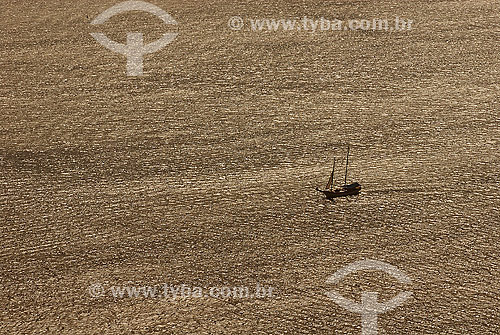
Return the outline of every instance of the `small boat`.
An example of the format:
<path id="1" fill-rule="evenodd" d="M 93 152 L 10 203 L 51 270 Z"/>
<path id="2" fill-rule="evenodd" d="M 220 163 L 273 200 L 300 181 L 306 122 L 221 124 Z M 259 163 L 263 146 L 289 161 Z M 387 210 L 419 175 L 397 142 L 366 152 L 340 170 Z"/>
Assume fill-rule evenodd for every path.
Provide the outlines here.
<path id="1" fill-rule="evenodd" d="M 349 147 L 348 145 L 347 152 L 345 175 L 344 185 L 334 189 L 334 185 L 335 183 L 334 179 L 335 163 L 335 157 L 334 159 L 333 168 L 330 177 L 326 186 L 325 190 L 323 190 L 316 188 L 317 191 L 321 192 L 325 195 L 327 199 L 331 199 L 339 197 L 345 197 L 359 194 L 361 190 L 361 185 L 357 182 L 352 183 L 347 185 L 347 177 L 349 157 Z"/>

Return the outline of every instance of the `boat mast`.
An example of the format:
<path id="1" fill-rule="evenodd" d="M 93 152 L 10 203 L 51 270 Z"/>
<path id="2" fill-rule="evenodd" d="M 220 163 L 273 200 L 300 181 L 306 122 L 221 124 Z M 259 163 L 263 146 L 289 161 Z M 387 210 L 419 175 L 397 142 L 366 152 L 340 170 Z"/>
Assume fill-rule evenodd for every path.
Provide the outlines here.
<path id="1" fill-rule="evenodd" d="M 332 182 L 330 186 L 330 190 L 333 190 L 334 182 L 335 184 L 334 178 L 335 162 L 336 158 L 335 160 L 335 156 L 334 158 L 333 167 L 331 177 Z"/>
<path id="2" fill-rule="evenodd" d="M 348 145 L 347 152 L 346 167 L 345 174 L 345 178 L 344 185 L 347 185 L 347 176 L 348 170 L 349 154 L 349 147 Z"/>

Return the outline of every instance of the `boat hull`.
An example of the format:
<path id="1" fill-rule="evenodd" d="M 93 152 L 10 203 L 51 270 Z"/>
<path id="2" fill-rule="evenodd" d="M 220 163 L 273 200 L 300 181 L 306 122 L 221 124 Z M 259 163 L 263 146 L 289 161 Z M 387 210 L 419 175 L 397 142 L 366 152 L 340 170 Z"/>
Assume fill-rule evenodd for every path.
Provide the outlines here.
<path id="1" fill-rule="evenodd" d="M 354 195 L 358 195 L 359 194 L 361 190 L 361 186 L 360 185 L 352 188 L 345 188 L 337 189 L 332 191 L 328 190 L 319 190 L 318 188 L 318 191 L 322 192 L 326 197 L 328 199 L 343 197 Z"/>

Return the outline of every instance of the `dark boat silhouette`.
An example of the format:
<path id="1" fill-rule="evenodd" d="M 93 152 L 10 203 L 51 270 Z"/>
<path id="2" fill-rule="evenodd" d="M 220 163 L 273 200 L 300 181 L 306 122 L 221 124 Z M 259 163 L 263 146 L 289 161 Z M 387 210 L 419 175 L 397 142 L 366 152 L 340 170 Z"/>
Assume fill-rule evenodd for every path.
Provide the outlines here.
<path id="1" fill-rule="evenodd" d="M 344 197 L 353 195 L 357 195 L 360 193 L 362 186 L 357 182 L 352 183 L 347 185 L 347 179 L 349 156 L 349 147 L 348 145 L 346 164 L 344 185 L 334 189 L 334 185 L 335 183 L 334 179 L 335 163 L 335 157 L 334 159 L 333 168 L 330 177 L 326 186 L 324 190 L 317 188 L 315 189 L 322 193 L 329 199 L 340 197 Z"/>

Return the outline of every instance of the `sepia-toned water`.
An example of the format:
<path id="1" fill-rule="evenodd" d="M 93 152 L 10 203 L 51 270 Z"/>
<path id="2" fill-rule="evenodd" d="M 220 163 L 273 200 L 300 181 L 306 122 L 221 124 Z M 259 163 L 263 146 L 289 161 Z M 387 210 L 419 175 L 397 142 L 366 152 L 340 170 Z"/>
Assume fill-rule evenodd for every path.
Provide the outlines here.
<path id="1" fill-rule="evenodd" d="M 216 1 L 151 1 L 171 15 L 179 24 L 169 27 L 153 15 L 142 12 L 121 13 L 98 27 L 89 23 L 117 1 L 46 2 L 5 0 L 2 4 L 0 46 L 0 237 L 1 334 L 361 334 L 361 315 L 342 308 L 325 294 L 332 289 L 359 303 L 363 291 L 379 292 L 379 301 L 387 301 L 403 290 L 413 295 L 396 309 L 378 315 L 378 334 L 498 334 L 500 330 L 500 200 L 499 183 L 500 1 Z M 402 18 L 414 20 L 411 31 L 251 31 L 250 18 L 345 19 Z M 273 296 L 240 298 L 188 297 L 176 298 L 112 297 L 108 289 L 113 286 L 152 286 L 165 283 L 193 287 L 273 287 Z M 143 32 L 148 44 L 167 32 L 179 32 L 177 38 L 162 50 L 144 57 L 144 77 L 126 75 L 126 57 L 102 47 L 89 33 L 104 32 L 111 39 L 124 44 L 129 31 Z M 363 187 L 359 198 L 328 201 L 314 188 L 326 186 L 333 160 L 337 156 L 336 184 L 343 184 L 346 145 L 350 145 L 348 182 L 358 181 Z M 326 283 L 330 276 L 350 263 L 366 259 L 388 262 L 412 279 L 406 284 L 380 271 L 364 271 L 346 276 L 337 284 Z M 242 30 L 231 30 L 227 21 L 237 15 L 246 23 Z M 91 293 L 96 284 L 105 289 L 98 298 Z"/>

